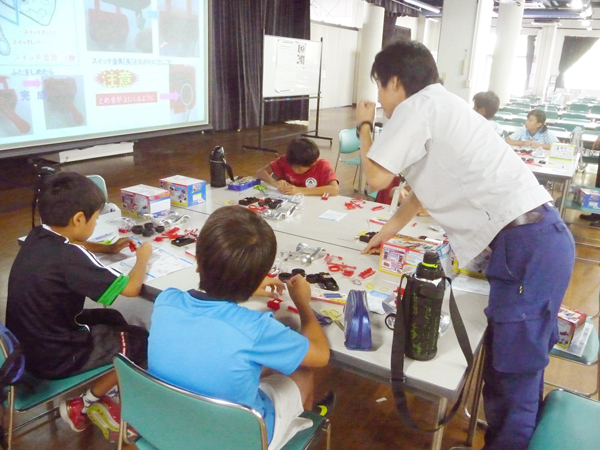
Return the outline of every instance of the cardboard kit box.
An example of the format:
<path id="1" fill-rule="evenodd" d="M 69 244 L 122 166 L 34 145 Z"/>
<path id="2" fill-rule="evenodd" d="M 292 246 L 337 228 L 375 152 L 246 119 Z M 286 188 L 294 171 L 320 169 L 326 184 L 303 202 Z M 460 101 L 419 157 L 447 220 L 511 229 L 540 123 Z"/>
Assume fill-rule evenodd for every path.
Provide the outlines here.
<path id="1" fill-rule="evenodd" d="M 167 214 L 170 209 L 170 192 L 164 189 L 141 184 L 134 186 L 121 189 L 122 212 L 125 214 L 142 217 L 146 214 L 152 214 L 155 216 L 162 216 Z"/>
<path id="2" fill-rule="evenodd" d="M 449 248 L 449 242 L 431 239 L 422 239 L 400 235 L 383 243 L 381 247 L 379 265 L 379 270 L 388 273 L 399 276 L 412 273 L 416 270 L 416 266 L 422 261 L 426 251 L 436 251 L 440 257 L 443 268 L 448 274 Z"/>
<path id="3" fill-rule="evenodd" d="M 589 188 L 579 188 L 575 196 L 574 201 L 583 207 L 587 208 L 600 210 L 600 189 Z"/>
<path id="4" fill-rule="evenodd" d="M 206 181 L 179 175 L 169 177 L 158 180 L 160 187 L 170 192 L 171 199 L 171 203 L 178 206 L 190 206 L 202 203 L 206 201 Z"/>
<path id="5" fill-rule="evenodd" d="M 562 305 L 559 310 L 558 317 L 559 342 L 556 344 L 564 348 L 568 348 L 569 347 L 576 332 L 585 322 L 586 318 L 586 314 L 575 310 L 564 305 Z"/>

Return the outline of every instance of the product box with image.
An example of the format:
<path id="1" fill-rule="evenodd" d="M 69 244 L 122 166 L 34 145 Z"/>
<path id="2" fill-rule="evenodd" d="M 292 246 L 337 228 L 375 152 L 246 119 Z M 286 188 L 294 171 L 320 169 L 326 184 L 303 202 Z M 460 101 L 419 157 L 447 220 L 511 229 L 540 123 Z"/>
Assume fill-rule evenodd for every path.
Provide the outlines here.
<path id="1" fill-rule="evenodd" d="M 202 203 L 206 201 L 206 182 L 202 180 L 192 178 L 179 175 L 175 175 L 167 178 L 160 179 L 159 182 L 160 187 L 170 192 L 171 198 L 171 203 L 178 206 L 190 206 Z"/>
<path id="2" fill-rule="evenodd" d="M 426 251 L 436 251 L 440 257 L 440 261 L 447 274 L 449 255 L 449 245 L 448 241 L 444 241 L 432 239 L 422 239 L 401 235 L 396 235 L 398 236 L 382 243 L 380 253 L 379 270 L 388 273 L 399 276 L 403 274 L 411 274 L 416 270 L 416 266 L 422 261 Z"/>
<path id="3" fill-rule="evenodd" d="M 151 214 L 155 216 L 162 216 L 167 214 L 170 209 L 170 192 L 164 189 L 141 184 L 134 186 L 121 189 L 121 198 L 122 212 L 125 214 L 142 217 L 146 214 Z"/>
<path id="4" fill-rule="evenodd" d="M 578 329 L 585 323 L 586 318 L 586 314 L 567 307 L 569 306 L 561 305 L 558 315 L 558 322 L 559 340 L 558 345 L 564 348 L 568 348 L 572 341 L 573 337 Z"/>
<path id="5" fill-rule="evenodd" d="M 594 188 L 583 187 L 579 188 L 575 195 L 574 201 L 583 207 L 591 209 L 596 209 L 600 210 L 600 189 Z"/>

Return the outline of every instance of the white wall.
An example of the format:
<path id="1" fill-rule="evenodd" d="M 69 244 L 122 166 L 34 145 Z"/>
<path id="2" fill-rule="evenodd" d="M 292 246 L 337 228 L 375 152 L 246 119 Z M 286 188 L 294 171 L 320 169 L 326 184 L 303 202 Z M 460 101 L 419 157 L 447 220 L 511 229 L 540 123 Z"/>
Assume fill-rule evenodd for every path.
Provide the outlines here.
<path id="1" fill-rule="evenodd" d="M 329 108 L 353 105 L 358 39 L 358 30 L 353 28 L 347 28 L 311 21 L 311 40 L 318 41 L 323 37 L 323 52 L 321 90 L 322 94 L 320 108 Z M 316 109 L 316 100 L 310 100 L 310 109 Z"/>

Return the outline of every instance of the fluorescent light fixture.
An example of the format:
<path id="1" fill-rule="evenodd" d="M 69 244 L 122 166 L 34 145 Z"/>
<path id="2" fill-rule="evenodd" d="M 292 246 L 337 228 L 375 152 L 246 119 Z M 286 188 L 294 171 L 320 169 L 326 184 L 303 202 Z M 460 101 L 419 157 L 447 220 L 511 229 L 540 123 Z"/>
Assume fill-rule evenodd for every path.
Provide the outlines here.
<path id="1" fill-rule="evenodd" d="M 583 8 L 583 4 L 582 0 L 572 0 L 567 6 L 573 9 L 581 9 Z"/>
<path id="2" fill-rule="evenodd" d="M 440 9 L 418 0 L 402 0 L 402 2 L 395 0 L 391 0 L 397 3 L 403 3 L 407 4 L 423 9 L 427 10 L 434 13 L 438 14 L 440 13 Z"/>

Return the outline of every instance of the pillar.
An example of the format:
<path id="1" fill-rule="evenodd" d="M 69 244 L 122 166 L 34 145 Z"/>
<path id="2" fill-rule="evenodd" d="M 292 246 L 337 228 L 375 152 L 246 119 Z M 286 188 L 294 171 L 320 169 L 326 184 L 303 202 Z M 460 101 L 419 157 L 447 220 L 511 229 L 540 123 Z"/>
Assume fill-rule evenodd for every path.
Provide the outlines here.
<path id="1" fill-rule="evenodd" d="M 377 87 L 370 77 L 371 68 L 376 55 L 382 49 L 382 43 L 384 19 L 384 8 L 365 2 L 364 1 L 363 24 L 359 34 L 359 51 L 357 77 L 357 81 L 356 102 L 365 99 L 373 101 L 377 101 Z"/>

